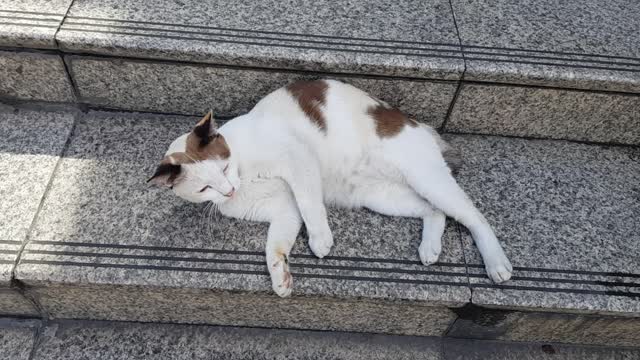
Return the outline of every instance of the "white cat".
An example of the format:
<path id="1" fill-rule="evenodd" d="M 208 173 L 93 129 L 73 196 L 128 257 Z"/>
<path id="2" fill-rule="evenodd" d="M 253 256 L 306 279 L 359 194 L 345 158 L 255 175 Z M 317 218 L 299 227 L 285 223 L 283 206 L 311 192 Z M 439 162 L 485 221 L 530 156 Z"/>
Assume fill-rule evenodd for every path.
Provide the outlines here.
<path id="1" fill-rule="evenodd" d="M 191 202 L 213 202 L 224 215 L 241 219 L 269 222 L 266 249 L 266 258 L 274 291 L 281 296 L 288 296 L 293 286 L 288 264 L 288 257 L 303 221 L 306 225 L 311 251 L 320 258 L 328 254 L 334 242 L 324 204 L 352 208 L 364 207 L 384 215 L 422 218 L 424 225 L 418 256 L 425 265 L 436 263 L 441 251 L 441 239 L 445 226 L 445 214 L 456 219 L 469 229 L 484 261 L 488 275 L 495 282 L 503 282 L 511 277 L 512 267 L 489 224 L 457 184 L 445 159 L 451 150 L 432 128 L 409 119 L 398 110 L 354 87 L 334 80 L 298 81 L 267 95 L 247 114 L 235 118 L 218 129 L 210 112 L 189 133 L 182 135 L 172 143 L 156 172 L 149 181 L 172 188 L 175 194 Z"/>

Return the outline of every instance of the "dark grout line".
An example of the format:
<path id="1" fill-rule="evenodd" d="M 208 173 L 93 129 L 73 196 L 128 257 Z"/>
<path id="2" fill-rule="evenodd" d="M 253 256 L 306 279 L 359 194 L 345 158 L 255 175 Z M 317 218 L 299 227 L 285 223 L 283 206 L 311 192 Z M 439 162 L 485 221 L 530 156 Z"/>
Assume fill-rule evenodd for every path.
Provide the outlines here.
<path id="1" fill-rule="evenodd" d="M 38 325 L 34 330 L 34 339 L 31 350 L 28 357 L 28 360 L 34 360 L 38 349 L 42 342 L 44 338 L 44 333 L 48 325 L 48 319 L 43 318 Z"/>
<path id="2" fill-rule="evenodd" d="M 465 68 L 463 71 L 462 76 L 459 82 L 458 83 L 446 113 L 445 118 L 442 123 L 439 127 L 439 131 L 440 133 L 444 133 L 446 129 L 446 126 L 449 121 L 452 114 L 454 108 L 456 104 L 463 85 L 463 79 L 466 69 L 466 62 L 465 64 Z"/>
<path id="3" fill-rule="evenodd" d="M 445 118 L 443 122 L 439 128 L 441 132 L 445 131 L 447 123 L 448 123 L 454 108 L 457 102 L 465 77 L 467 70 L 467 61 L 463 49 L 462 42 L 457 21 L 451 0 L 449 0 L 450 9 L 452 18 L 461 52 L 463 63 L 463 70 L 459 80 L 455 91 L 446 113 Z"/>
<path id="4" fill-rule="evenodd" d="M 80 94 L 75 79 L 72 75 L 71 68 L 71 64 L 67 63 L 66 59 L 64 55 L 60 54 L 60 59 L 62 63 L 65 75 L 69 82 L 71 86 L 72 92 L 75 100 L 79 105 L 82 110 L 82 105 L 80 105 Z M 62 25 L 66 19 L 69 12 L 71 8 L 75 2 L 75 0 L 72 0 L 67 9 L 62 19 L 59 24 L 58 28 L 54 34 L 53 39 L 57 49 L 61 49 L 61 47 L 57 37 L 62 27 Z"/>
<path id="5" fill-rule="evenodd" d="M 58 172 L 61 163 L 69 147 L 79 120 L 79 114 L 74 114 L 73 122 L 67 138 L 65 142 L 51 174 L 39 203 L 37 209 L 27 230 L 27 234 L 18 251 L 11 273 L 11 281 L 17 281 L 16 274 L 17 267 L 27 245 L 31 239 L 31 234 L 34 228 L 45 201 L 51 189 L 54 180 Z"/>

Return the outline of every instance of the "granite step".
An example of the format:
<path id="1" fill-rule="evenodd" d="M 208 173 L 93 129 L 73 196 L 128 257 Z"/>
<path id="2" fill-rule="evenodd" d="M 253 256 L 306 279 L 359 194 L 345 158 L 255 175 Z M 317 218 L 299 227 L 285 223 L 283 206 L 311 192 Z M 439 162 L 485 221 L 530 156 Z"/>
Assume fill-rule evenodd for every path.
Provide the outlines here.
<path id="1" fill-rule="evenodd" d="M 571 360 L 630 360 L 640 358 L 640 349 L 613 347 L 581 346 L 546 343 L 523 343 L 446 339 L 431 337 L 397 336 L 338 332 L 326 332 L 227 327 L 94 321 L 55 321 L 43 323 L 38 321 L 24 321 L 0 318 L 0 356 L 4 359 L 78 359 L 266 359 L 369 359 L 482 360 L 562 359 Z"/>
<path id="2" fill-rule="evenodd" d="M 618 144 L 640 144 L 640 37 L 640 6 L 636 0 L 597 1 L 525 1 L 514 5 L 508 1 L 435 0 L 424 3 L 406 0 L 390 3 L 380 0 L 359 4 L 344 0 L 304 3 L 289 1 L 256 1 L 247 4 L 226 0 L 209 3 L 193 0 L 141 0 L 134 3 L 123 0 L 27 0 L 0 3 L 0 97 L 77 104 L 90 107 L 194 115 L 213 109 L 219 116 L 233 116 L 249 110 L 259 98 L 293 80 L 328 77 L 350 82 L 395 105 L 413 117 L 449 132 L 574 140 Z"/>
<path id="3" fill-rule="evenodd" d="M 448 222 L 440 263 L 427 267 L 420 264 L 417 253 L 421 229 L 421 221 L 386 217 L 366 211 L 330 209 L 329 219 L 337 243 L 328 258 L 315 259 L 301 234 L 290 258 L 294 281 L 294 296 L 283 300 L 272 293 L 263 253 L 266 225 L 213 216 L 211 221 L 203 206 L 186 203 L 163 190 L 150 187 L 144 183 L 171 141 L 199 119 L 191 116 L 97 111 L 80 112 L 71 108 L 37 108 L 30 106 L 0 107 L 0 125 L 8 136 L 0 143 L 2 210 L 0 314 L 43 317 L 50 319 L 86 319 L 181 323 L 374 333 L 508 341 L 533 341 L 628 346 L 640 344 L 640 224 L 636 220 L 640 212 L 640 149 L 633 147 L 593 145 L 551 140 L 531 140 L 490 136 L 443 134 L 463 155 L 464 163 L 457 180 L 491 222 L 515 268 L 513 280 L 497 286 L 484 275 L 481 259 L 465 229 L 452 221 Z"/>

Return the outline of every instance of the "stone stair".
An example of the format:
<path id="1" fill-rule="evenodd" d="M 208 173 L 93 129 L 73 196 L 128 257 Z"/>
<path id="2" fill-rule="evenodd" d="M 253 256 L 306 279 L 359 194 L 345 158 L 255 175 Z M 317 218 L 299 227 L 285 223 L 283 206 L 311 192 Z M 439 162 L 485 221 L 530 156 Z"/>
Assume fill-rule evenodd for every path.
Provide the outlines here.
<path id="1" fill-rule="evenodd" d="M 527 341 L 637 347 L 640 342 L 640 154 L 640 37 L 640 9 L 635 1 L 525 2 L 518 8 L 505 1 L 372 2 L 366 5 L 323 1 L 305 5 L 290 2 L 266 3 L 171 1 L 27 0 L 0 4 L 0 191 L 0 314 L 25 317 L 162 322 L 305 330 L 325 330 L 445 338 L 472 348 L 473 341 Z M 512 280 L 499 286 L 490 282 L 466 229 L 449 221 L 439 264 L 423 267 L 416 256 L 422 222 L 359 211 L 330 210 L 330 221 L 337 244 L 328 258 L 315 259 L 301 235 L 293 252 L 294 297 L 281 299 L 272 294 L 263 256 L 266 225 L 217 217 L 209 222 L 202 206 L 187 203 L 144 183 L 171 140 L 191 127 L 209 107 L 224 119 L 247 111 L 260 97 L 292 80 L 321 77 L 339 78 L 362 88 L 437 128 L 463 154 L 464 164 L 457 179 L 493 225 L 515 268 Z"/>

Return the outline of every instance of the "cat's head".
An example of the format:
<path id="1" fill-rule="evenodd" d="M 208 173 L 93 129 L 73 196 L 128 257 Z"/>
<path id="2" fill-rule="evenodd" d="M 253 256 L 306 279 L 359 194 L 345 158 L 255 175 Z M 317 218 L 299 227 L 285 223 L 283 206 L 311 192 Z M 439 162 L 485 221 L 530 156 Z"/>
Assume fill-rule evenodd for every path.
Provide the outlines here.
<path id="1" fill-rule="evenodd" d="M 176 195 L 188 201 L 197 203 L 211 201 L 218 204 L 223 203 L 232 198 L 240 183 L 237 165 L 232 160 L 231 151 L 223 135 L 217 131 L 217 126 L 210 111 L 203 119 L 198 122 L 191 132 L 183 135 L 174 140 L 153 175 L 148 181 L 154 184 L 172 189 Z"/>

